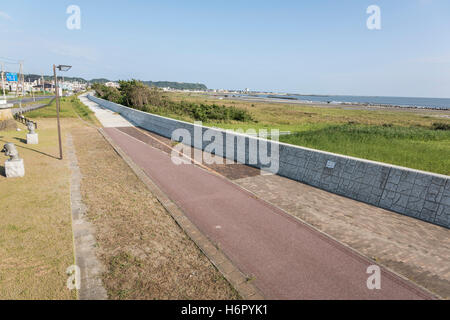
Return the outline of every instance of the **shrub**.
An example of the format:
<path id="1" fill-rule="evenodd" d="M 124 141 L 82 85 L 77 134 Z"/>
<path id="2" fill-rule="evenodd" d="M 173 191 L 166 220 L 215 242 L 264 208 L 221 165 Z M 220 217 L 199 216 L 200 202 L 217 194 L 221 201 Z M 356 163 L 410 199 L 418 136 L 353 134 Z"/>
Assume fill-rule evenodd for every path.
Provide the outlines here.
<path id="1" fill-rule="evenodd" d="M 210 120 L 217 121 L 237 121 L 244 122 L 253 121 L 251 114 L 246 110 L 237 108 L 233 106 L 229 107 L 214 104 L 210 105 L 202 103 L 198 104 L 184 101 L 178 102 L 171 101 L 167 97 L 162 95 L 161 90 L 155 87 L 151 88 L 139 81 L 135 80 L 129 81 L 119 81 L 120 89 L 106 87 L 105 85 L 97 84 L 93 85 L 93 88 L 101 98 L 118 103 L 143 111 L 164 115 L 172 114 L 183 116 L 187 116 L 197 121 L 206 121 Z"/>
<path id="2" fill-rule="evenodd" d="M 450 129 L 450 123 L 433 123 L 432 125 L 432 129 L 435 130 L 440 130 L 449 131 Z"/>

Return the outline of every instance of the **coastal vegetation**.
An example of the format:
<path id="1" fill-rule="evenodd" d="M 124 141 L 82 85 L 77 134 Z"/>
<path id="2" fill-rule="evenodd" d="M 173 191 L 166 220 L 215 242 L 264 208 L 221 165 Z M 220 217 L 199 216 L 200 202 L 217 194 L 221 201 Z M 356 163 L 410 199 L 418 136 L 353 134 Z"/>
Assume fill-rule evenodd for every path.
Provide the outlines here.
<path id="1" fill-rule="evenodd" d="M 119 89 L 99 84 L 94 84 L 93 88 L 100 97 L 123 105 L 143 111 L 157 114 L 165 116 L 171 116 L 186 117 L 198 121 L 214 121 L 225 122 L 229 121 L 246 122 L 254 122 L 249 112 L 243 109 L 221 105 L 215 103 L 211 104 L 199 103 L 184 101 L 174 101 L 163 95 L 162 91 L 155 87 L 151 88 L 139 81 L 135 80 L 129 81 L 119 81 L 120 87 Z"/>
<path id="2" fill-rule="evenodd" d="M 450 175 L 450 110 L 429 110 L 390 108 L 342 107 L 306 105 L 290 103 L 274 103 L 254 101 L 245 101 L 231 98 L 223 100 L 217 97 L 201 94 L 165 93 L 158 98 L 171 103 L 161 104 L 150 99 L 143 110 L 149 112 L 189 122 L 201 119 L 206 126 L 228 129 L 278 129 L 291 134 L 281 136 L 280 140 L 286 143 L 351 156 L 442 174 Z M 244 117 L 215 117 L 198 115 L 192 106 L 198 106 L 199 110 L 206 110 L 205 106 L 220 105 L 222 109 L 229 108 L 234 115 L 238 111 Z M 116 94 L 106 94 L 102 96 L 109 100 Z"/>

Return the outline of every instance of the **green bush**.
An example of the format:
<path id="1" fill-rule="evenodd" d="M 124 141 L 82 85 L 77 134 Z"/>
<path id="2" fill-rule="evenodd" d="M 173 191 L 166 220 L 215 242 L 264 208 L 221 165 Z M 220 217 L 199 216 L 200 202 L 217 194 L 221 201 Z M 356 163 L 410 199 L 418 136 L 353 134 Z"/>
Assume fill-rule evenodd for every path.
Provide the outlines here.
<path id="1" fill-rule="evenodd" d="M 184 101 L 178 102 L 171 101 L 167 97 L 162 95 L 161 91 L 155 87 L 151 88 L 139 81 L 135 80 L 129 81 L 119 81 L 120 89 L 107 87 L 101 84 L 94 84 L 93 88 L 101 98 L 133 108 L 143 111 L 154 113 L 165 116 L 172 115 L 187 116 L 197 121 L 232 121 L 247 122 L 254 121 L 251 115 L 248 111 L 234 107 L 228 107 L 215 104 L 210 105 L 206 104 L 198 104 Z"/>
<path id="2" fill-rule="evenodd" d="M 450 124 L 446 123 L 433 123 L 432 125 L 432 129 L 434 130 L 438 130 L 449 131 L 450 129 Z"/>

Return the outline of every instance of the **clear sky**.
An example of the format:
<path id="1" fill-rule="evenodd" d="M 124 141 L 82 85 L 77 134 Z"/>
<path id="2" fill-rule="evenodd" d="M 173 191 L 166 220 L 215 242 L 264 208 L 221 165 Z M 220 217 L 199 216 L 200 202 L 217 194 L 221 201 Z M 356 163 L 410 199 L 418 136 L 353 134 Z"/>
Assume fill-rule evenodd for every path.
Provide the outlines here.
<path id="1" fill-rule="evenodd" d="M 0 56 L 25 60 L 25 73 L 39 73 L 50 74 L 52 63 L 74 65 L 68 75 L 90 78 L 161 80 L 204 83 L 210 88 L 266 90 L 310 94 L 329 94 L 450 97 L 450 0 L 363 0 L 253 1 L 239 0 L 175 1 L 167 0 L 161 1 L 51 0 L 2 0 L 0 4 Z M 81 10 L 81 30 L 68 30 L 65 24 L 69 16 L 65 11 L 69 5 L 78 5 Z M 365 12 L 370 4 L 381 7 L 381 30 L 369 30 L 365 24 L 369 15 Z"/>

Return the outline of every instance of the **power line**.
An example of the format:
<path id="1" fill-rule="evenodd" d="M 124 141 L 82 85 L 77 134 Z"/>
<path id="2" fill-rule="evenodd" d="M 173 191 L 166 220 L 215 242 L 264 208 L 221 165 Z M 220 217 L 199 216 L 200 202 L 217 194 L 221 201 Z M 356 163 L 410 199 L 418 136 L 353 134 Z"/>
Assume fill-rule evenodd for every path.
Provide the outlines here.
<path id="1" fill-rule="evenodd" d="M 19 63 L 24 60 L 20 60 L 3 57 L 0 57 L 1 60 L 6 60 L 13 61 Z"/>
<path id="2" fill-rule="evenodd" d="M 2 61 L 0 60 L 2 62 L 6 65 L 20 65 L 20 63 L 14 63 Z"/>

